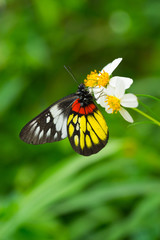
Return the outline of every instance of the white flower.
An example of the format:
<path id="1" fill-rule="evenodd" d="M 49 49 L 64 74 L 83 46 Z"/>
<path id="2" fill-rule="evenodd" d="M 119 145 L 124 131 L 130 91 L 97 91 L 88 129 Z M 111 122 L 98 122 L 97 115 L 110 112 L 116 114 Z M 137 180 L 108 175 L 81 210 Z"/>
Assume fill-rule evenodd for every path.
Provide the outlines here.
<path id="1" fill-rule="evenodd" d="M 131 108 L 135 108 L 138 106 L 138 102 L 137 98 L 134 94 L 130 94 L 132 93 L 125 94 L 125 84 L 123 80 L 118 80 L 115 85 L 115 88 L 111 87 L 112 88 L 105 89 L 103 90 L 103 94 L 98 98 L 97 103 L 98 103 L 103 107 L 104 107 L 107 113 L 116 113 L 119 111 L 123 118 L 127 121 L 132 123 L 133 122 L 133 118 L 131 116 L 128 112 L 128 111 L 123 108 L 124 107 Z"/>
<path id="2" fill-rule="evenodd" d="M 124 84 L 124 88 L 127 89 L 130 87 L 133 82 L 133 80 L 131 78 L 115 76 L 114 77 L 110 77 L 114 70 L 115 70 L 122 60 L 122 58 L 117 58 L 112 62 L 105 66 L 98 75 L 99 79 L 98 80 L 98 86 L 92 88 L 92 90 L 95 96 L 95 98 L 98 98 L 102 92 L 103 92 L 105 88 L 103 87 L 107 87 L 110 90 L 112 89 L 110 88 L 115 88 L 116 84 L 118 81 L 122 81 Z M 107 86 L 106 85 L 107 82 Z"/>
<path id="3" fill-rule="evenodd" d="M 130 87 L 133 82 L 134 81 L 130 78 L 124 77 L 115 76 L 111 78 L 110 78 L 109 82 L 110 86 L 114 87 L 116 86 L 116 82 L 120 80 L 122 80 L 124 82 L 124 86 L 126 90 L 127 89 Z M 116 59 L 112 62 L 108 64 L 101 70 L 101 74 L 103 74 L 103 72 L 107 72 L 109 75 L 110 77 L 112 73 L 115 70 L 122 60 L 122 58 L 117 58 L 119 59 Z"/>

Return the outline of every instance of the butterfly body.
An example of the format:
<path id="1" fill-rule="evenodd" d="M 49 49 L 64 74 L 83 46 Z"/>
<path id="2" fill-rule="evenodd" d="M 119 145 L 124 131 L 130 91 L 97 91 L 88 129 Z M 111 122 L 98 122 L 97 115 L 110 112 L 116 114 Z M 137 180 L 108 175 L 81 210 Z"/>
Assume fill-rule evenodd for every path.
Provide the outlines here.
<path id="1" fill-rule="evenodd" d="M 88 156 L 96 153 L 102 149 L 106 144 L 108 140 L 108 128 L 106 123 L 102 115 L 94 103 L 92 95 L 88 91 L 83 84 L 80 84 L 76 93 L 63 98 L 53 104 L 24 126 L 20 133 L 20 138 L 25 142 L 31 144 L 41 144 L 58 141 L 68 137 L 72 147 L 78 153 L 82 155 Z"/>

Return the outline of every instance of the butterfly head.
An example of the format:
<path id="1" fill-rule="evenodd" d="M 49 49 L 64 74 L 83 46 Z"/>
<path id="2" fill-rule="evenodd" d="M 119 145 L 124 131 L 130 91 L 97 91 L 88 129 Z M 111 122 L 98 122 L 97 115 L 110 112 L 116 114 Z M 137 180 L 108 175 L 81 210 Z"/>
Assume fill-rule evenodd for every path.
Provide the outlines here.
<path id="1" fill-rule="evenodd" d="M 82 107 L 83 107 L 89 104 L 93 99 L 92 95 L 91 95 L 87 89 L 86 89 L 84 84 L 81 83 L 78 87 L 77 93 L 76 93 L 78 96 L 80 100 L 79 101 Z"/>

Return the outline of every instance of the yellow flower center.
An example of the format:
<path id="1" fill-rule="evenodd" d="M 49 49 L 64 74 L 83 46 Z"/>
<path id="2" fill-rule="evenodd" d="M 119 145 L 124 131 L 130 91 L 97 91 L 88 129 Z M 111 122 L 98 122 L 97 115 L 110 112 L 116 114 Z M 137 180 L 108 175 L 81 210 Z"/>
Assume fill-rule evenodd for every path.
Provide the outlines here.
<path id="1" fill-rule="evenodd" d="M 106 87 L 106 86 L 109 82 L 109 74 L 107 72 L 103 71 L 104 72 L 99 72 L 99 75 L 96 70 L 93 71 L 91 71 L 91 73 L 87 75 L 87 77 L 84 81 L 85 86 L 88 87 L 95 87 L 97 86 L 102 87 L 100 86 Z"/>
<path id="2" fill-rule="evenodd" d="M 99 88 L 101 86 L 105 87 L 109 82 L 110 77 L 109 79 L 109 74 L 103 70 L 103 72 L 99 72 L 98 81 Z"/>
<path id="3" fill-rule="evenodd" d="M 109 106 L 108 110 L 111 109 L 112 109 L 112 113 L 115 113 L 113 112 L 117 113 L 120 109 L 120 101 L 117 97 L 113 96 L 107 96 L 106 99 L 108 99 L 104 102 L 107 102 L 108 107 Z"/>
<path id="4" fill-rule="evenodd" d="M 85 86 L 88 87 L 93 87 L 97 86 L 97 84 L 98 74 L 96 70 L 92 71 L 91 72 L 91 73 L 87 75 L 87 77 L 84 81 Z"/>

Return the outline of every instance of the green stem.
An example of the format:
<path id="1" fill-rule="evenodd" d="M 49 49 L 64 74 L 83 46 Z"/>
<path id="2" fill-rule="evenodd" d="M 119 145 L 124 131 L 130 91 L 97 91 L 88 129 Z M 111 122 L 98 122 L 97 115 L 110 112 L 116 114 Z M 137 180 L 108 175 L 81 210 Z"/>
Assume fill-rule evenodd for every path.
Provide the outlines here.
<path id="1" fill-rule="evenodd" d="M 153 99 L 157 101 L 160 101 L 160 99 L 150 95 L 142 94 L 136 94 L 136 96 L 145 97 L 147 97 Z"/>
<path id="2" fill-rule="evenodd" d="M 158 115 L 157 117 L 157 113 L 156 115 L 155 112 L 152 111 L 150 107 L 149 107 L 145 104 L 139 100 L 138 100 L 140 105 L 142 105 L 143 106 L 145 110 L 147 110 L 148 113 L 152 115 L 151 116 L 159 121 L 160 120 Z"/>
<path id="3" fill-rule="evenodd" d="M 132 109 L 140 114 L 153 122 L 157 125 L 160 126 L 160 122 L 150 116 L 142 111 L 136 108 L 132 108 Z"/>

